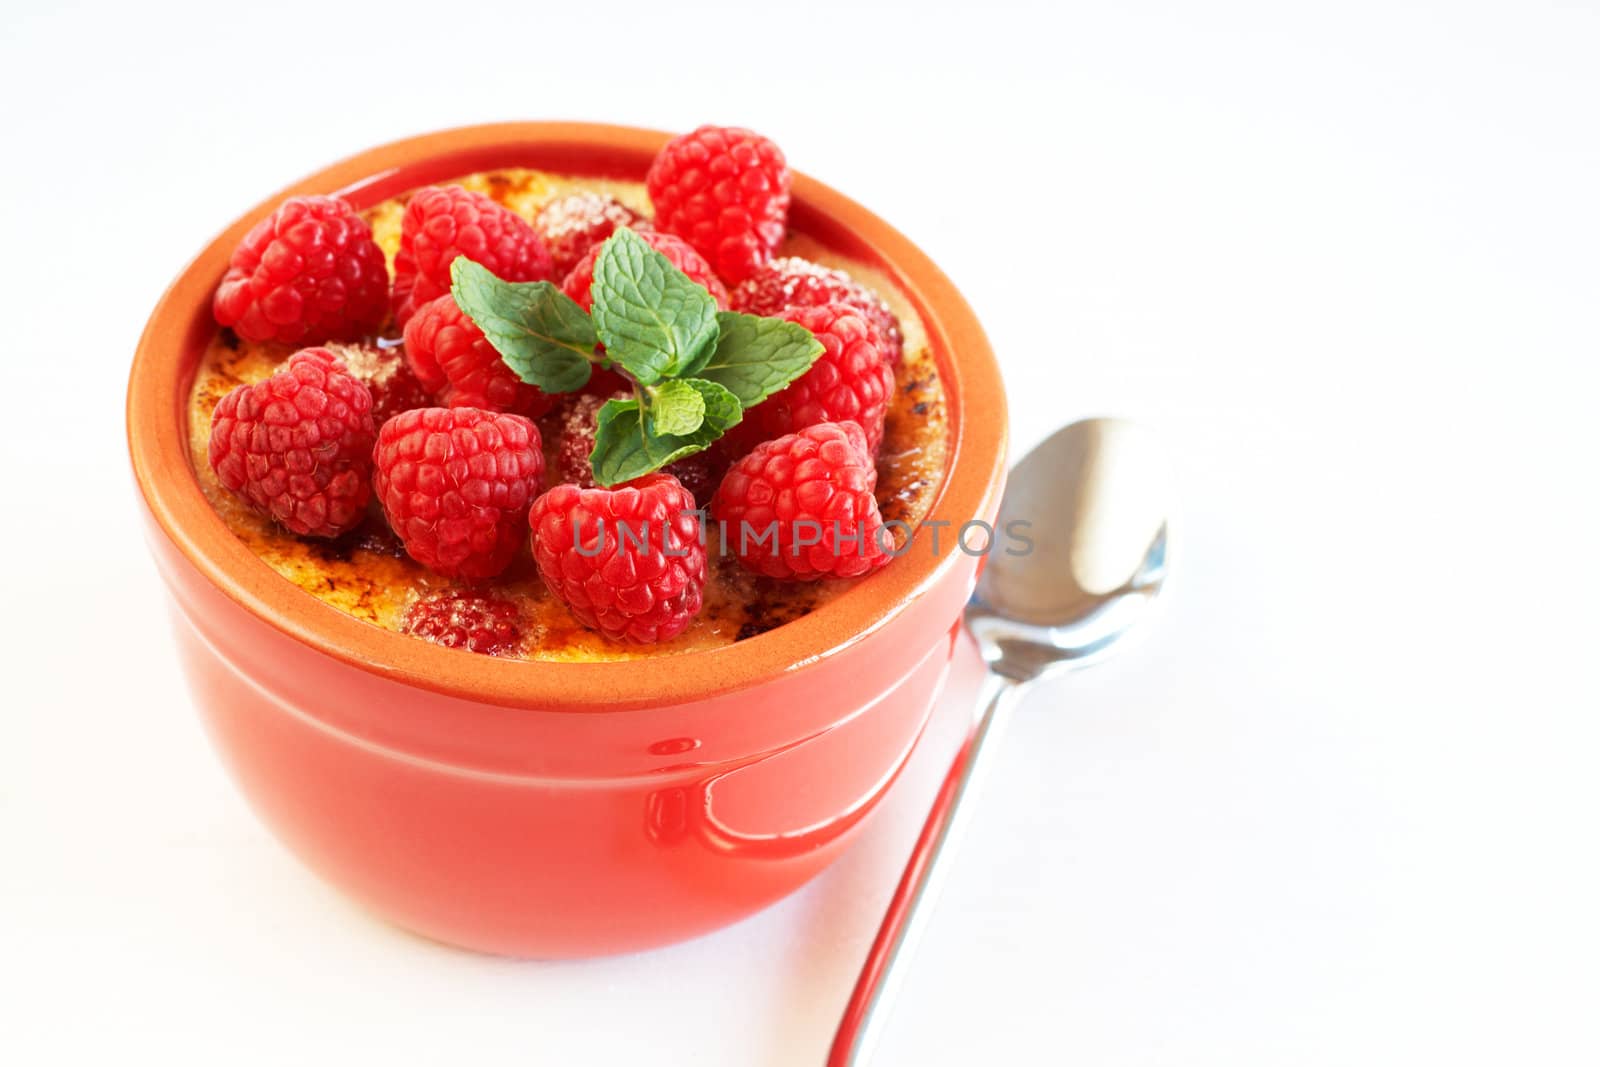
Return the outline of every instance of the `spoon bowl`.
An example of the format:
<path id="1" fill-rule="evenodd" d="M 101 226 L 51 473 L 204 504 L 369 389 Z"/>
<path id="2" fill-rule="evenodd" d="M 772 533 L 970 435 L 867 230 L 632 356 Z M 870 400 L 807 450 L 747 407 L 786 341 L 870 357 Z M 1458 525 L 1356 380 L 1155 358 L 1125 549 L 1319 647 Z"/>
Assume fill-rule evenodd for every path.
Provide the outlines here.
<path id="1" fill-rule="evenodd" d="M 1166 587 L 1172 480 L 1160 446 L 1133 422 L 1116 419 L 1091 419 L 1067 425 L 1033 448 L 1012 471 L 995 528 L 1007 536 L 1008 546 L 990 554 L 965 619 L 992 671 L 1022 683 L 1062 668 L 1087 665 L 1110 650 L 1122 638 L 1140 628 Z"/>

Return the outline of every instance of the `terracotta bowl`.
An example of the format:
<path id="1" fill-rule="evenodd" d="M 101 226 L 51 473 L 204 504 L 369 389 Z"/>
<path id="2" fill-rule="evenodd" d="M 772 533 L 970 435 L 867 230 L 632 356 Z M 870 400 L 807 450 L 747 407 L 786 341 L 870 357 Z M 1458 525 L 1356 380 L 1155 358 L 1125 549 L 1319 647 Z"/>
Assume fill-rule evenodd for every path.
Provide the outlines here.
<path id="1" fill-rule="evenodd" d="M 575 664 L 504 661 L 442 648 L 369 625 L 320 602 L 274 573 L 232 534 L 203 498 L 186 450 L 186 398 L 211 331 L 210 299 L 231 250 L 248 228 L 292 194 L 340 193 L 362 209 L 401 191 L 487 169 L 514 166 L 641 180 L 665 133 L 589 124 L 518 123 L 439 132 L 366 151 L 300 181 L 239 218 L 190 264 L 156 306 L 133 359 L 127 406 L 129 447 L 154 555 L 172 596 L 180 654 L 199 709 L 222 757 L 260 817 L 312 869 L 383 916 L 429 937 L 487 952 L 534 957 L 588 956 L 662 945 L 725 925 L 793 891 L 836 857 L 883 795 L 916 744 L 951 658 L 952 640 L 979 561 L 958 551 L 936 555 L 918 542 L 905 556 L 805 618 L 722 649 L 634 662 Z M 904 287 L 924 319 L 944 382 L 953 437 L 950 465 L 930 520 L 993 519 L 1003 479 L 1007 419 L 999 372 L 978 321 L 951 283 L 907 238 L 829 187 L 796 173 L 790 226 L 840 251 L 881 266 Z"/>

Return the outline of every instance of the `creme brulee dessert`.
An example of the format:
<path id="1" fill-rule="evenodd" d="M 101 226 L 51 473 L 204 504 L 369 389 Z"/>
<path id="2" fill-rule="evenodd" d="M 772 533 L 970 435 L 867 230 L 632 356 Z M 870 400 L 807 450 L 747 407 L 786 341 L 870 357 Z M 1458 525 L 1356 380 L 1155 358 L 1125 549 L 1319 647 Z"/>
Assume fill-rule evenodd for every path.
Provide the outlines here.
<path id="1" fill-rule="evenodd" d="M 207 350 L 193 386 L 190 410 L 190 441 L 193 466 L 205 495 L 232 531 L 275 571 L 324 603 L 381 627 L 498 655 L 553 661 L 622 659 L 713 648 L 760 634 L 819 607 L 870 575 L 854 565 L 832 568 L 826 555 L 809 563 L 772 565 L 761 559 L 741 559 L 739 551 L 720 551 L 715 532 L 707 544 L 699 597 L 684 594 L 681 581 L 668 575 L 657 579 L 647 625 L 633 626 L 628 611 L 650 599 L 650 592 L 617 594 L 593 583 L 643 581 L 646 564 L 618 579 L 615 561 L 597 577 L 583 572 L 587 558 L 565 546 L 566 556 L 532 551 L 527 516 L 528 506 L 568 478 L 580 477 L 586 482 L 600 471 L 598 450 L 593 474 L 583 465 L 597 434 L 594 424 L 602 396 L 627 397 L 631 381 L 618 361 L 608 370 L 597 361 L 584 388 L 564 393 L 543 393 L 535 385 L 512 381 L 497 364 L 500 388 L 481 388 L 482 376 L 447 380 L 439 365 L 452 359 L 451 336 L 442 332 L 471 310 L 465 295 L 441 312 L 433 303 L 451 304 L 451 295 L 430 292 L 423 284 L 430 246 L 419 236 L 413 248 L 401 252 L 412 192 L 382 202 L 360 214 L 382 256 L 382 277 L 373 283 L 378 257 L 362 244 L 367 262 L 331 268 L 330 278 L 343 269 L 344 288 L 326 301 L 329 311 L 308 328 L 300 320 L 316 318 L 317 311 L 272 306 L 256 281 L 255 304 L 240 312 L 245 300 L 225 282 L 218 296 L 218 317 L 233 325 L 220 327 Z M 743 515 L 772 495 L 753 453 L 770 454 L 779 445 L 801 449 L 796 455 L 831 456 L 844 447 L 822 430 L 811 433 L 817 443 L 785 445 L 792 437 L 777 430 L 800 430 L 835 400 L 832 392 L 811 387 L 831 374 L 889 374 L 870 365 L 879 349 L 884 365 L 892 368 L 892 391 L 860 407 L 864 421 L 882 406 L 881 431 L 870 425 L 849 432 L 853 447 L 867 446 L 859 461 L 876 470 L 876 487 L 866 487 L 880 520 L 895 528 L 887 543 L 900 547 L 928 512 L 943 476 L 948 450 L 945 399 L 923 325 L 909 299 L 886 275 L 869 265 L 837 254 L 803 234 L 765 228 L 777 241 L 758 251 L 758 261 L 743 288 L 730 279 L 711 278 L 712 258 L 679 251 L 681 242 L 656 236 L 661 222 L 657 208 L 670 198 L 665 185 L 651 203 L 664 163 L 659 159 L 648 184 L 515 169 L 465 175 L 445 185 L 482 195 L 534 227 L 544 242 L 540 271 L 579 305 L 585 305 L 594 286 L 592 317 L 599 326 L 618 287 L 609 284 L 624 251 L 637 254 L 646 242 L 620 238 L 616 261 L 597 255 L 605 241 L 586 242 L 581 231 L 571 241 L 547 207 L 574 204 L 585 210 L 601 204 L 615 219 L 598 228 L 609 238 L 632 226 L 665 257 L 719 301 L 733 300 L 734 309 L 765 300 L 761 315 L 785 315 L 813 325 L 827 321 L 827 315 L 795 314 L 773 307 L 773 293 L 807 285 L 810 277 L 829 279 L 829 284 L 854 283 L 868 300 L 875 298 L 873 329 L 861 338 L 848 332 L 869 316 L 835 318 L 825 329 L 846 331 L 841 352 L 829 348 L 776 392 L 743 411 L 743 420 L 701 453 L 683 457 L 629 485 L 661 486 L 706 510 L 716 496 L 721 513 Z M 393 512 L 426 506 L 394 488 L 405 476 L 379 468 L 406 463 L 404 429 L 419 435 L 422 417 L 399 418 L 405 412 L 454 403 L 459 412 L 465 395 L 473 412 L 481 405 L 498 434 L 508 425 L 491 401 L 497 396 L 515 411 L 525 411 L 535 426 L 540 475 L 502 519 L 518 543 L 495 558 L 498 572 L 484 577 L 467 564 L 444 566 L 429 555 L 443 550 L 396 533 L 419 530 L 417 516 Z M 321 373 L 341 375 L 339 388 L 313 375 L 312 379 L 338 402 L 351 376 L 372 396 L 370 424 L 364 412 L 350 411 L 350 426 L 363 426 L 346 443 L 350 470 L 333 476 L 303 469 L 292 456 L 283 460 L 279 490 L 298 476 L 326 481 L 326 488 L 307 487 L 300 495 L 312 502 L 285 523 L 260 503 L 264 496 L 249 479 L 271 478 L 268 468 L 279 461 L 252 452 L 230 467 L 218 458 L 212 439 L 216 409 L 225 396 L 283 373 L 293 352 L 307 347 L 326 348 L 343 369 Z M 469 246 L 479 236 L 467 233 L 474 199 L 466 209 L 438 208 L 457 230 L 443 241 Z M 354 256 L 338 235 L 327 241 L 304 239 L 303 261 L 315 265 L 318 255 Z M 680 399 L 689 392 L 664 379 L 650 387 L 640 386 L 634 394 L 645 405 L 665 405 L 668 395 Z M 677 408 L 641 407 L 638 421 L 647 436 L 678 420 Z M 743 245 L 725 240 L 714 248 L 717 266 L 736 276 L 748 269 L 737 261 Z M 507 232 L 525 236 L 514 220 L 502 219 L 503 232 L 491 233 L 480 255 L 487 261 L 504 254 Z M 270 406 L 260 408 L 252 448 L 271 449 L 275 416 Z M 603 498 L 572 491 L 541 504 L 542 508 L 591 506 Z M 256 280 L 274 262 L 271 248 L 243 264 Z M 325 227 L 344 226 L 352 241 L 367 241 L 353 215 L 342 222 L 318 221 Z M 448 313 L 456 316 L 429 336 L 424 334 L 422 316 Z M 723 392 L 686 373 L 706 396 L 709 413 Z M 846 474 L 828 473 L 841 494 L 861 486 Z M 381 284 L 385 299 L 379 310 L 358 289 Z M 402 293 L 401 271 L 414 263 L 418 281 Z M 291 450 L 302 427 L 280 433 L 282 449 Z M 697 176 L 666 168 L 666 178 L 693 185 Z M 292 226 L 276 223 L 276 240 L 293 242 Z M 578 576 L 557 595 L 554 573 Z M 419 317 L 417 325 L 403 331 L 396 320 L 401 315 Z M 336 522 L 342 501 L 360 510 Z M 364 458 L 368 433 L 378 441 L 371 460 Z M 244 419 L 244 403 L 230 401 L 229 413 Z M 301 292 L 314 294 L 302 309 L 321 299 L 312 285 L 302 285 Z M 875 387 L 864 386 L 856 392 L 871 399 L 881 396 Z M 785 398 L 813 394 L 816 403 L 799 404 Z M 894 565 L 893 559 L 877 558 L 867 570 Z M 245 441 L 249 433 L 228 422 L 235 439 Z M 603 605 L 589 604 L 586 589 L 595 589 Z M 836 338 L 818 336 L 818 349 L 835 344 Z M 240 274 L 240 254 L 236 254 L 229 280 Z M 798 490 L 799 497 L 822 492 L 816 485 Z M 581 491 L 590 494 L 621 491 L 599 486 Z M 588 436 L 571 440 L 583 419 Z M 692 584 L 698 559 L 685 563 Z M 295 533 L 290 524 L 315 527 L 310 533 Z M 693 235 L 693 226 L 679 222 L 675 229 Z M 482 321 L 481 315 L 471 315 L 466 328 L 477 336 L 471 321 Z M 596 281 L 572 279 L 588 269 Z M 787 170 L 783 170 L 783 204 L 787 203 Z M 560 307 L 571 314 L 572 302 L 560 297 Z M 380 489 L 369 497 L 366 486 L 375 480 Z M 227 471 L 234 484 L 226 486 L 218 471 Z M 458 463 L 463 472 L 482 458 Z M 842 514 L 835 499 L 826 514 Z M 621 461 L 621 475 L 638 470 Z M 502 279 L 507 283 L 532 281 L 526 277 Z M 781 478 L 784 464 L 769 465 Z M 469 247 L 460 254 L 479 261 Z M 497 274 L 495 263 L 485 262 L 488 272 Z M 485 326 L 489 342 L 500 339 Z M 719 371 L 713 359 L 706 374 Z M 432 483 L 419 475 L 418 487 Z M 735 477 L 729 470 L 754 472 Z M 462 293 L 459 273 L 454 292 Z M 506 461 L 497 453 L 503 475 Z M 392 294 L 386 281 L 396 278 Z M 837 300 L 826 305 L 839 312 Z"/>

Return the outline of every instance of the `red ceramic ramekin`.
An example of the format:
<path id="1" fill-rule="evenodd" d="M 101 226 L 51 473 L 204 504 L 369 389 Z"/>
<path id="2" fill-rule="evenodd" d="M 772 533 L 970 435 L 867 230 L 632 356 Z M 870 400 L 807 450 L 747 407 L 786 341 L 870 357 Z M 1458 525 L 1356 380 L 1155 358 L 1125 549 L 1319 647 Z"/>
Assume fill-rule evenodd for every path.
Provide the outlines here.
<path id="1" fill-rule="evenodd" d="M 409 188 L 510 165 L 640 181 L 666 134 L 588 124 L 518 123 L 439 132 L 369 150 L 309 177 L 243 215 L 193 261 L 157 305 L 134 356 L 127 406 L 129 446 L 154 556 L 171 592 L 182 661 L 211 737 L 263 821 L 313 870 L 392 921 L 439 940 L 489 952 L 532 957 L 590 956 L 661 945 L 725 925 L 796 889 L 835 857 L 886 791 L 918 738 L 951 659 L 952 637 L 979 561 L 959 551 L 930 552 L 924 535 L 902 558 L 807 617 L 723 649 L 624 663 L 565 664 L 507 661 L 446 649 L 374 627 L 322 603 L 275 574 L 229 531 L 201 494 L 186 447 L 186 398 L 213 326 L 209 304 L 231 249 L 251 226 L 291 194 L 340 193 L 361 209 Z M 840 251 L 881 266 L 902 285 L 925 322 L 943 379 L 953 439 L 949 469 L 929 519 L 952 524 L 994 516 L 1003 479 L 1006 427 L 1003 391 L 992 352 L 972 312 L 946 277 L 905 237 L 829 187 L 797 173 L 790 226 Z"/>

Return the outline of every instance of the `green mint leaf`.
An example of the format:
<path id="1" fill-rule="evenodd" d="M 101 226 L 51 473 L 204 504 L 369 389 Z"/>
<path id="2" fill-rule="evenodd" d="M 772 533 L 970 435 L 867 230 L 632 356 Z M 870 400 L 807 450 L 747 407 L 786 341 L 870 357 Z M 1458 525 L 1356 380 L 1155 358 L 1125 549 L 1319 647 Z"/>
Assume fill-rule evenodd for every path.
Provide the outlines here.
<path id="1" fill-rule="evenodd" d="M 692 433 L 702 425 L 705 415 L 705 400 L 701 393 L 686 381 L 669 379 L 647 389 L 645 393 L 645 408 L 650 428 L 654 433 L 664 435 L 683 435 Z"/>
<path id="2" fill-rule="evenodd" d="M 461 310 L 478 325 L 505 363 L 523 380 L 548 393 L 573 392 L 589 381 L 597 338 L 595 328 L 580 306 L 549 282 L 507 283 L 465 256 L 458 256 L 451 265 L 452 294 Z"/>
<path id="3" fill-rule="evenodd" d="M 696 379 L 685 379 L 678 383 L 696 392 L 703 401 L 702 422 L 692 433 L 678 434 L 656 432 L 638 400 L 609 400 L 600 410 L 597 421 L 596 442 L 590 458 L 596 484 L 608 487 L 639 477 L 705 448 L 742 419 L 742 409 L 735 395 L 713 382 Z"/>
<path id="4" fill-rule="evenodd" d="M 751 407 L 783 388 L 806 371 L 823 351 L 823 345 L 804 327 L 786 320 L 720 311 L 716 317 L 720 332 L 715 347 L 699 366 L 691 366 L 685 371 L 721 385 L 734 394 L 745 408 Z"/>
<path id="5" fill-rule="evenodd" d="M 735 394 L 716 382 L 697 378 L 685 378 L 679 380 L 678 384 L 690 387 L 700 394 L 704 408 L 702 428 L 711 427 L 713 432 L 707 444 L 719 437 L 728 429 L 742 421 L 743 407 Z"/>
<path id="6" fill-rule="evenodd" d="M 715 343 L 718 327 L 715 303 L 704 287 L 691 280 L 629 229 L 618 229 L 603 245 L 593 273 L 591 317 L 599 340 L 605 344 L 607 357 L 624 368 L 641 384 L 649 386 L 664 378 L 677 376 Z"/>
<path id="7" fill-rule="evenodd" d="M 597 416 L 595 444 L 589 456 L 596 484 L 607 487 L 641 476 L 656 468 L 646 448 L 640 404 L 637 400 L 610 399 L 602 407 Z"/>

